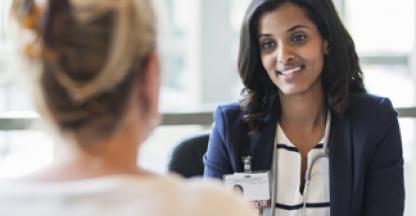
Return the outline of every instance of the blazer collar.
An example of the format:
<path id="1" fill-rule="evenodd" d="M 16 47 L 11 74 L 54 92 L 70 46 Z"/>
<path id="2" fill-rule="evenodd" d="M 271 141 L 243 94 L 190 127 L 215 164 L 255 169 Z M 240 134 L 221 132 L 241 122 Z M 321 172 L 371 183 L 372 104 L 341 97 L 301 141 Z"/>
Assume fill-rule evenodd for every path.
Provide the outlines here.
<path id="1" fill-rule="evenodd" d="M 348 118 L 341 119 L 334 115 L 332 116 L 329 140 L 329 158 L 330 180 L 330 189 L 331 215 L 338 216 L 348 216 L 350 215 L 352 183 L 352 139 L 351 120 Z"/>

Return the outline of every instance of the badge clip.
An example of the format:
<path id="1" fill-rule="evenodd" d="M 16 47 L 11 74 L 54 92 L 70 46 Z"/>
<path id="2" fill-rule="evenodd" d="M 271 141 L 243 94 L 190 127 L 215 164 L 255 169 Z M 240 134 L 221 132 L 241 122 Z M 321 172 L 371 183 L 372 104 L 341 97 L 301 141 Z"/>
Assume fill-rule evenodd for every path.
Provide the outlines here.
<path id="1" fill-rule="evenodd" d="M 242 159 L 244 171 L 244 173 L 250 173 L 252 172 L 251 165 L 252 156 L 243 156 Z"/>

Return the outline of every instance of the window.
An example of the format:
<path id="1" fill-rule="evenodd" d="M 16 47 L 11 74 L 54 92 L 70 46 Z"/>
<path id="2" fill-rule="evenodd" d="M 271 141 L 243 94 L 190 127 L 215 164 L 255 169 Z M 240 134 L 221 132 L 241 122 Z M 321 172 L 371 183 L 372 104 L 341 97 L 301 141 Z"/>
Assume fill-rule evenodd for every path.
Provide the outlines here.
<path id="1" fill-rule="evenodd" d="M 414 0 L 400 0 L 393 2 L 386 0 L 344 0 L 345 10 L 345 19 L 348 28 L 354 39 L 361 60 L 367 88 L 372 93 L 390 97 L 395 107 L 408 107 L 416 105 L 415 86 L 415 82 L 416 64 L 411 62 L 416 62 L 415 37 L 416 27 L 416 8 Z M 416 118 L 399 119 L 401 128 L 404 152 L 405 164 L 406 202 L 406 215 L 414 215 L 416 212 L 416 207 L 410 204 L 416 200 L 415 168 L 416 162 L 415 156 L 416 150 L 415 146 L 416 142 L 415 138 Z"/>

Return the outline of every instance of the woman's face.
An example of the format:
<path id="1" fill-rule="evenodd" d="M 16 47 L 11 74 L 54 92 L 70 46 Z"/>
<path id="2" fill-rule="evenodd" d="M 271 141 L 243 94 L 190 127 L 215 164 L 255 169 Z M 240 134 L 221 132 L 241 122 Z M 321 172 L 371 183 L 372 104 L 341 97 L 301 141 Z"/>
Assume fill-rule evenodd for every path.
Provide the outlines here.
<path id="1" fill-rule="evenodd" d="M 269 77 L 278 88 L 281 96 L 297 95 L 306 93 L 312 89 L 314 90 L 321 91 L 321 86 L 320 77 L 323 67 L 325 55 L 327 52 L 327 42 L 321 37 L 317 28 L 307 16 L 302 8 L 290 3 L 285 3 L 276 9 L 270 12 L 265 13 L 259 17 L 258 41 L 260 49 L 262 63 Z"/>

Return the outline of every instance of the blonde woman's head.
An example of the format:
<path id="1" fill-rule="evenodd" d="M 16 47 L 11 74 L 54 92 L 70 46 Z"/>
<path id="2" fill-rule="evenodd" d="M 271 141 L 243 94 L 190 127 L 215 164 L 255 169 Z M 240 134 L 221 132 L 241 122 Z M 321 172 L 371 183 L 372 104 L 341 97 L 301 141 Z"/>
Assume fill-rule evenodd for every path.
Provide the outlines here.
<path id="1" fill-rule="evenodd" d="M 150 0 L 46 0 L 38 2 L 34 0 L 16 0 L 13 5 L 13 13 L 21 25 L 35 33 L 35 40 L 26 46 L 25 53 L 31 59 L 41 64 L 41 68 L 35 82 L 39 88 L 40 95 L 38 102 L 41 113 L 45 114 L 57 127 L 64 134 L 71 134 L 81 146 L 87 146 L 107 137 L 114 133 L 125 118 L 133 98 L 137 99 L 137 108 L 141 110 L 141 120 L 150 126 L 151 119 L 157 114 L 158 76 L 151 73 L 158 73 L 157 58 L 154 53 L 156 36 L 154 16 Z"/>

